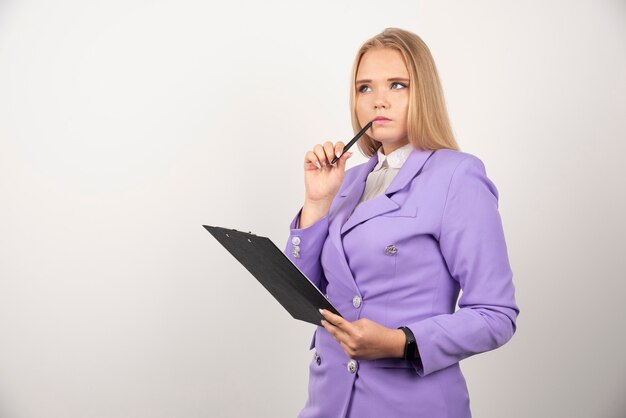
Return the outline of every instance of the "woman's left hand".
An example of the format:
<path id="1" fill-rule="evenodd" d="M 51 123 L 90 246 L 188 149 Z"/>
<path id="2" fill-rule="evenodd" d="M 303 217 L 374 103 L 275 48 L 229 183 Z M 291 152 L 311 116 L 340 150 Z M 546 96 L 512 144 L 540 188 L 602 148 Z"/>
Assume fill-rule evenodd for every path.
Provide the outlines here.
<path id="1" fill-rule="evenodd" d="M 388 328 L 368 319 L 364 318 L 351 322 L 326 310 L 320 309 L 321 314 L 325 319 L 321 321 L 322 325 L 339 343 L 347 355 L 353 359 L 375 359 L 387 357 L 392 357 L 401 358 L 404 354 L 404 346 L 406 342 L 406 338 L 403 330 Z"/>

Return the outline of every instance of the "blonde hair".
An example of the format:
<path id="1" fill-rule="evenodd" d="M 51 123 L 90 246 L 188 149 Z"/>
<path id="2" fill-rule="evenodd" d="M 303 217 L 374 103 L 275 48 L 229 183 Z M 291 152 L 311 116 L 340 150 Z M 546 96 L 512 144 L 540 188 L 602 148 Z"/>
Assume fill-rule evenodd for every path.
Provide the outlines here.
<path id="1" fill-rule="evenodd" d="M 439 78 L 433 58 L 427 46 L 420 37 L 413 33 L 399 28 L 386 28 L 384 31 L 364 42 L 357 53 L 353 66 L 350 87 L 350 107 L 352 123 L 355 134 L 362 129 L 358 121 L 356 113 L 356 75 L 361 60 L 364 54 L 371 49 L 378 48 L 391 48 L 399 51 L 403 57 L 410 77 L 407 128 L 408 139 L 416 149 L 431 150 L 443 148 L 460 150 L 454 137 L 446 109 L 445 102 Z M 359 139 L 357 144 L 362 153 L 369 157 L 373 156 L 381 145 L 366 133 Z"/>

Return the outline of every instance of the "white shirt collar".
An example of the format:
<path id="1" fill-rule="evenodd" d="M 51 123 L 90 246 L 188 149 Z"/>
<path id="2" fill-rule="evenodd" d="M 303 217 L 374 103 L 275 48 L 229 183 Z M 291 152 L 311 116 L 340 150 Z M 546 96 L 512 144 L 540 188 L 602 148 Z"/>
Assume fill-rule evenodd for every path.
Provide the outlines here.
<path id="1" fill-rule="evenodd" d="M 379 147 L 377 152 L 378 156 L 378 161 L 373 171 L 379 170 L 381 168 L 384 161 L 387 160 L 388 167 L 397 169 L 401 168 L 404 163 L 407 159 L 411 152 L 414 148 L 411 142 L 410 142 L 395 150 L 388 155 L 383 155 L 383 146 Z"/>

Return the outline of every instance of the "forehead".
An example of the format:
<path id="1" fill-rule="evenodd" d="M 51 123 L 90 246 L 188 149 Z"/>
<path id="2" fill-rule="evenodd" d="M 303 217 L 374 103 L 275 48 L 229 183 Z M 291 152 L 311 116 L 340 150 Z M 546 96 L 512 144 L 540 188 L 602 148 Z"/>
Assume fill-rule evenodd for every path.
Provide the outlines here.
<path id="1" fill-rule="evenodd" d="M 409 78 L 409 74 L 402 54 L 397 50 L 389 48 L 377 48 L 367 51 L 362 57 L 357 72 L 357 79 L 370 79 L 374 80 L 379 79 L 384 79 L 395 77 L 402 77 Z"/>

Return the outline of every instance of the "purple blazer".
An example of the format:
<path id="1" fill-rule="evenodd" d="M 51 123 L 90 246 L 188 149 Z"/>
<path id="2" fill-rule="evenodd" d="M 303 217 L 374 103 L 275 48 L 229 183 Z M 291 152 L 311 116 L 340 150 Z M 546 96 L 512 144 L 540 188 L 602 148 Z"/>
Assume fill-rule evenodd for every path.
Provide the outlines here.
<path id="1" fill-rule="evenodd" d="M 426 162 L 432 152 L 414 149 L 386 191 L 381 195 L 356 206 L 364 190 L 366 178 L 377 162 L 376 154 L 365 163 L 349 169 L 327 215 L 305 229 L 296 228 L 300 211 L 290 224 L 290 236 L 284 253 L 325 294 L 345 319 L 352 321 L 368 318 L 390 328 L 408 326 L 415 335 L 422 364 L 401 359 L 354 360 L 349 358 L 338 343 L 321 325 L 315 330 L 310 348 L 316 348 L 309 367 L 308 399 L 298 417 L 390 417 L 463 418 L 471 416 L 467 386 L 458 362 L 472 355 L 494 349 L 506 343 L 515 332 L 518 310 L 502 224 L 498 209 L 498 190 L 488 178 L 482 161 L 472 154 L 441 148 Z M 462 294 L 455 309 L 460 289 Z"/>

